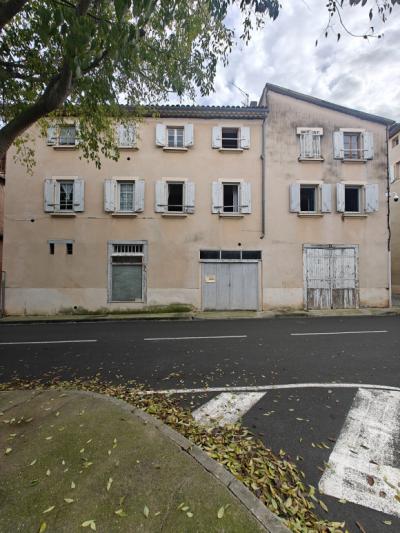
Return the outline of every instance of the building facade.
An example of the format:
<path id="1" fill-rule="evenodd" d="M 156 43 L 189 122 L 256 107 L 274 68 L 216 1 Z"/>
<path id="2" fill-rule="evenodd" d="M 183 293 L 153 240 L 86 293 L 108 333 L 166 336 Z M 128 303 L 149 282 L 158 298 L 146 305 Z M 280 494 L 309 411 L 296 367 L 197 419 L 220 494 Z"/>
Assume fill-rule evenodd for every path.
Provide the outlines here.
<path id="1" fill-rule="evenodd" d="M 400 123 L 396 123 L 390 128 L 389 139 L 389 163 L 391 182 L 391 200 L 396 199 L 390 206 L 391 230 L 391 257 L 392 279 L 392 288 L 393 294 L 400 295 L 400 202 L 398 199 L 400 196 Z"/>
<path id="2" fill-rule="evenodd" d="M 267 84 L 257 107 L 227 107 L 167 106 L 158 108 L 158 118 L 147 117 L 135 127 L 117 126 L 120 161 L 103 160 L 101 170 L 79 159 L 77 132 L 74 123 L 50 127 L 47 140 L 35 134 L 36 165 L 32 177 L 13 160 L 12 150 L 8 159 L 5 214 L 4 267 L 6 274 L 5 308 L 8 314 L 53 313 L 68 309 L 128 309 L 175 303 L 189 304 L 199 309 L 327 308 L 389 305 L 390 281 L 386 192 L 388 180 L 386 130 L 391 121 L 338 106 Z"/>

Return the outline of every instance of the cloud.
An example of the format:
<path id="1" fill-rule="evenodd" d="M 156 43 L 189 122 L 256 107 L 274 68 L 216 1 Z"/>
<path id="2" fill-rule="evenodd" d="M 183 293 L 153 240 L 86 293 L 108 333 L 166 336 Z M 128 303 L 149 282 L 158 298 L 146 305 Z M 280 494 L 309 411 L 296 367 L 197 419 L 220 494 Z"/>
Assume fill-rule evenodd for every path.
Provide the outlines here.
<path id="1" fill-rule="evenodd" d="M 215 82 L 215 92 L 207 97 L 197 99 L 197 103 L 220 105 L 242 105 L 243 95 L 233 86 L 232 82 L 249 94 L 251 100 L 258 100 L 266 82 L 270 82 L 343 105 L 400 120 L 400 102 L 398 84 L 400 64 L 400 48 L 398 44 L 400 25 L 400 7 L 396 5 L 386 25 L 378 24 L 378 19 L 374 19 L 375 32 L 385 31 L 382 39 L 365 39 L 349 36 L 336 23 L 333 34 L 325 38 L 324 31 L 327 21 L 326 2 L 319 0 L 290 1 L 286 0 L 277 21 L 268 21 L 262 30 L 255 32 L 249 46 L 242 45 L 234 49 L 227 67 L 219 66 Z M 376 4 L 370 0 L 365 7 L 346 7 L 344 14 L 346 24 L 351 31 L 360 34 L 364 33 L 370 25 L 368 17 L 369 8 Z M 239 26 L 240 14 L 233 12 L 230 16 L 230 24 Z M 340 30 L 341 37 L 338 42 L 336 35 Z M 318 47 L 314 44 L 318 38 Z"/>

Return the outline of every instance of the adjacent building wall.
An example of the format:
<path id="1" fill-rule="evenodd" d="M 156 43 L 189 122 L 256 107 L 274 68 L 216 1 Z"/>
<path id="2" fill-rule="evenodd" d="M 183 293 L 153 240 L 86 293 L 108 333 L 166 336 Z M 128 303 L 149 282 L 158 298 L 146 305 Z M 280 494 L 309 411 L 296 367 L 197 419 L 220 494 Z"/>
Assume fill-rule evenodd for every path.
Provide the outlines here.
<path id="1" fill-rule="evenodd" d="M 396 202 L 392 201 L 390 202 L 391 222 L 391 256 L 392 278 L 392 288 L 393 294 L 400 295 L 400 201 Z M 389 155 L 392 181 L 391 188 L 391 200 L 393 200 L 394 194 L 398 194 L 400 196 L 400 140 L 400 125 L 396 125 L 399 127 L 394 128 L 395 134 L 392 135 L 389 141 Z M 396 144 L 395 138 L 399 138 L 399 144 Z M 399 164 L 396 169 L 396 163 Z"/>

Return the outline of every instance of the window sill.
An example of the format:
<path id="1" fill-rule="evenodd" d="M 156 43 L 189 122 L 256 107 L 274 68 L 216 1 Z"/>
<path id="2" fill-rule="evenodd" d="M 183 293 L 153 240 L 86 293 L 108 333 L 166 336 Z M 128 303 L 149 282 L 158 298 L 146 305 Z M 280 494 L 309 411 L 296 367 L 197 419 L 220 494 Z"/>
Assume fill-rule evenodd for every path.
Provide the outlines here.
<path id="1" fill-rule="evenodd" d="M 79 147 L 76 145 L 52 145 L 53 149 L 58 150 L 75 150 Z"/>
<path id="2" fill-rule="evenodd" d="M 219 213 L 219 217 L 222 218 L 243 218 L 244 216 L 244 214 L 242 213 Z"/>
<path id="3" fill-rule="evenodd" d="M 296 216 L 301 217 L 315 217 L 319 218 L 324 216 L 324 213 L 316 212 L 315 213 L 311 212 L 301 212 L 296 214 L 298 215 Z"/>
<path id="4" fill-rule="evenodd" d="M 357 159 L 343 158 L 340 160 L 344 163 L 367 163 L 368 160 L 366 159 Z"/>
<path id="5" fill-rule="evenodd" d="M 114 212 L 110 214 L 112 215 L 110 216 L 115 217 L 130 217 L 134 218 L 138 216 L 136 215 L 139 213 L 133 212 Z"/>
<path id="6" fill-rule="evenodd" d="M 118 150 L 127 151 L 134 150 L 138 150 L 138 147 L 134 145 L 135 146 L 117 146 Z"/>
<path id="7" fill-rule="evenodd" d="M 324 160 L 325 159 L 321 157 L 319 158 L 310 158 L 298 157 L 298 161 L 301 162 L 323 162 Z"/>
<path id="8" fill-rule="evenodd" d="M 225 152 L 238 153 L 242 153 L 243 151 L 243 149 L 241 148 L 218 148 L 219 152 Z"/>
<path id="9" fill-rule="evenodd" d="M 362 213 L 342 213 L 342 218 L 367 218 L 368 216 L 368 214 Z"/>
<path id="10" fill-rule="evenodd" d="M 161 216 L 163 217 L 180 218 L 184 218 L 188 216 L 188 214 L 187 213 L 175 212 L 169 212 L 165 213 L 162 213 Z"/>
<path id="11" fill-rule="evenodd" d="M 164 148 L 163 146 L 163 151 L 168 152 L 187 152 L 188 150 L 188 148 L 184 147 L 173 147 L 165 146 Z"/>
<path id="12" fill-rule="evenodd" d="M 61 212 L 54 212 L 50 213 L 52 217 L 75 217 L 76 215 L 76 213 L 74 212 L 63 212 L 59 211 Z"/>

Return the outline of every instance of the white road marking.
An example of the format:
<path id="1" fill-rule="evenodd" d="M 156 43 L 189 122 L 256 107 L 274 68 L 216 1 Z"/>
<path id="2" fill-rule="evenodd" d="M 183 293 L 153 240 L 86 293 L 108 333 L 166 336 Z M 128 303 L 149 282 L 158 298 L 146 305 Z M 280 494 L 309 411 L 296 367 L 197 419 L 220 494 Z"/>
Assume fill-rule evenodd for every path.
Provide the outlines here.
<path id="1" fill-rule="evenodd" d="M 330 335 L 337 335 L 358 334 L 379 334 L 388 333 L 388 331 L 386 330 L 364 330 L 362 331 L 351 331 L 329 332 L 317 332 L 295 333 L 290 333 L 291 336 L 309 336 Z"/>
<path id="2" fill-rule="evenodd" d="M 191 413 L 195 420 L 201 424 L 207 426 L 223 426 L 234 423 L 239 419 L 259 401 L 265 394 L 265 392 L 259 393 L 250 392 L 237 394 L 228 392 L 218 395 Z"/>
<path id="3" fill-rule="evenodd" d="M 400 392 L 388 391 L 358 390 L 342 430 L 329 459 L 329 467 L 323 475 L 319 483 L 319 490 L 325 494 L 371 508 L 375 510 L 400 517 L 400 503 L 395 497 L 399 495 L 400 479 L 400 464 L 396 464 L 400 459 L 398 453 L 400 445 Z"/>
<path id="4" fill-rule="evenodd" d="M 97 339 L 85 339 L 81 340 L 64 340 L 42 341 L 26 341 L 4 342 L 0 342 L 0 345 L 10 345 L 43 344 L 53 344 L 74 343 L 92 343 L 97 342 Z"/>
<path id="5" fill-rule="evenodd" d="M 141 392 L 145 395 L 158 394 L 193 394 L 202 393 L 225 392 L 252 392 L 273 390 L 288 389 L 326 388 L 330 389 L 339 388 L 347 389 L 351 388 L 362 389 L 369 389 L 395 391 L 400 391 L 399 387 L 372 384 L 350 383 L 296 383 L 292 384 L 281 384 L 271 385 L 249 386 L 234 386 L 199 388 L 173 389 L 159 390 L 155 389 Z"/>
<path id="6" fill-rule="evenodd" d="M 168 340 L 166 341 L 175 340 L 184 340 L 205 339 L 220 339 L 241 338 L 247 338 L 247 335 L 230 335 L 228 336 L 197 336 L 175 337 L 171 337 L 149 338 L 144 338 L 145 341 L 163 341 Z"/>

